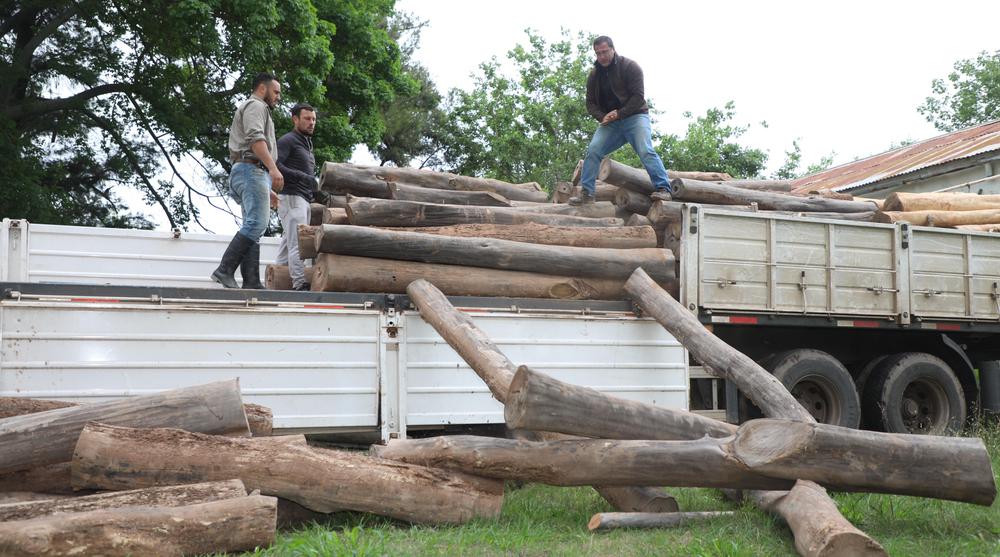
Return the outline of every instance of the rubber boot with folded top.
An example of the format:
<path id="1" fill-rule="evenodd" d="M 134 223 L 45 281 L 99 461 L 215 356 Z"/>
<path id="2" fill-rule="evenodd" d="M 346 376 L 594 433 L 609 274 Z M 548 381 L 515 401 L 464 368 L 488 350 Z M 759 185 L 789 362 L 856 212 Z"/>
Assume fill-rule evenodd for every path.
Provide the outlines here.
<path id="1" fill-rule="evenodd" d="M 260 281 L 260 247 L 259 243 L 254 243 L 247 251 L 240 264 L 240 271 L 243 278 L 242 289 L 265 289 L 264 285 Z"/>
<path id="2" fill-rule="evenodd" d="M 223 255 L 219 265 L 215 271 L 211 275 L 212 280 L 221 284 L 227 288 L 238 288 L 239 286 L 235 280 L 234 274 L 236 270 L 240 265 L 247 251 L 257 243 L 237 232 L 234 236 Z"/>
<path id="3" fill-rule="evenodd" d="M 569 198 L 568 204 L 572 206 L 578 206 L 592 204 L 595 202 L 595 196 L 585 191 L 581 191 L 581 193 L 575 196 Z"/>

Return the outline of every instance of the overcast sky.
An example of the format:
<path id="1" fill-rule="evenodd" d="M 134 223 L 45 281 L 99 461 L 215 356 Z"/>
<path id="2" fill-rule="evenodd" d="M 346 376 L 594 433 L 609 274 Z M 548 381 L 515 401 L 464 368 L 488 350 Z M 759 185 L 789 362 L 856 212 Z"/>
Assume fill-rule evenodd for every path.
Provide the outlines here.
<path id="1" fill-rule="evenodd" d="M 646 94 L 661 112 L 655 125 L 662 133 L 685 133 L 684 111 L 699 114 L 734 100 L 738 122 L 752 126 L 742 142 L 769 151 L 769 173 L 780 166 L 793 140 L 800 139 L 804 167 L 833 152 L 837 164 L 884 151 L 901 140 L 920 140 L 939 134 L 916 110 L 930 92 L 931 80 L 947 76 L 956 61 L 999 49 L 995 26 L 1000 20 L 1000 2 L 953 0 L 949 2 L 899 1 L 714 1 L 686 2 L 506 0 L 501 1 L 399 0 L 396 7 L 428 21 L 416 58 L 428 68 L 440 91 L 471 88 L 478 65 L 493 56 L 502 59 L 517 43 L 526 43 L 525 28 L 533 28 L 550 40 L 558 40 L 561 28 L 611 36 L 619 53 L 637 61 L 644 69 Z M 237 228 L 230 216 L 209 217 L 217 233 L 232 233 Z M 352 161 L 366 163 L 373 159 L 360 147 Z M 158 221 L 163 219 L 152 209 L 146 210 Z"/>

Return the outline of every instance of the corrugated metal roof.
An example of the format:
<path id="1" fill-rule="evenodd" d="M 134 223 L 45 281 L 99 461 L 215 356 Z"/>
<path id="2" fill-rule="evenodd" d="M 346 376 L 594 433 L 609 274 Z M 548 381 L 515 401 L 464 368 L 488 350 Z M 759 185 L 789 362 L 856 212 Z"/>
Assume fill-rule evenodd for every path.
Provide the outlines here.
<path id="1" fill-rule="evenodd" d="M 822 189 L 830 189 L 836 191 L 848 191 L 872 183 L 918 170 L 1000 149 L 1000 121 L 997 121 L 943 135 L 867 158 L 849 163 L 798 179 L 792 184 L 796 192 L 810 192 Z"/>

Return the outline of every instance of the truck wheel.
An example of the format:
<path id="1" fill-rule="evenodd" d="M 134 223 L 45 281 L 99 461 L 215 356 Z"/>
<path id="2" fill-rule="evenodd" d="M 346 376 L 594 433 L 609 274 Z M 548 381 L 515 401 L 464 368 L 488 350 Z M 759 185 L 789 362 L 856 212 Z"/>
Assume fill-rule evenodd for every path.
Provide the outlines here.
<path id="1" fill-rule="evenodd" d="M 868 424 L 884 432 L 937 435 L 949 435 L 958 433 L 962 428 L 966 419 L 966 404 L 961 384 L 950 367 L 941 359 L 926 353 L 908 352 L 887 357 L 873 372 L 864 394 L 864 410 Z"/>
<path id="2" fill-rule="evenodd" d="M 796 399 L 818 422 L 858 429 L 861 417 L 861 405 L 852 377 L 845 367 L 834 357 L 822 351 L 811 349 L 798 349 L 780 353 L 769 359 L 767 367 L 777 379 L 781 381 Z"/>

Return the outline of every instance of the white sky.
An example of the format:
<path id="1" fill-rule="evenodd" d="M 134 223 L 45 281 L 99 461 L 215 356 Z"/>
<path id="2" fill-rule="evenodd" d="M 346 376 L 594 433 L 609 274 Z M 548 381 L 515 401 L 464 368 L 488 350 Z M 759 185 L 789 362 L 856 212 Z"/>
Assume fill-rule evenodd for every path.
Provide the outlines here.
<path id="1" fill-rule="evenodd" d="M 804 167 L 833 152 L 836 164 L 885 151 L 896 141 L 924 139 L 939 134 L 916 110 L 930 92 L 931 80 L 947 76 L 956 61 L 1000 48 L 994 25 L 1000 21 L 1000 2 L 957 0 L 945 2 L 881 0 L 802 1 L 598 2 L 586 0 L 552 1 L 399 0 L 396 7 L 428 21 L 416 57 L 428 68 L 439 89 L 471 88 L 478 65 L 492 56 L 502 59 L 518 43 L 526 44 L 525 28 L 533 28 L 550 40 L 558 40 L 561 28 L 611 36 L 619 53 L 637 61 L 644 69 L 646 94 L 662 113 L 655 125 L 662 133 L 685 133 L 684 111 L 700 114 L 735 100 L 737 123 L 752 125 L 742 143 L 769 151 L 769 173 L 781 165 L 793 139 L 800 138 Z M 215 232 L 232 233 L 236 228 L 230 216 L 210 217 Z M 356 150 L 354 162 L 371 161 L 364 148 Z M 153 208 L 146 212 L 162 220 Z"/>

